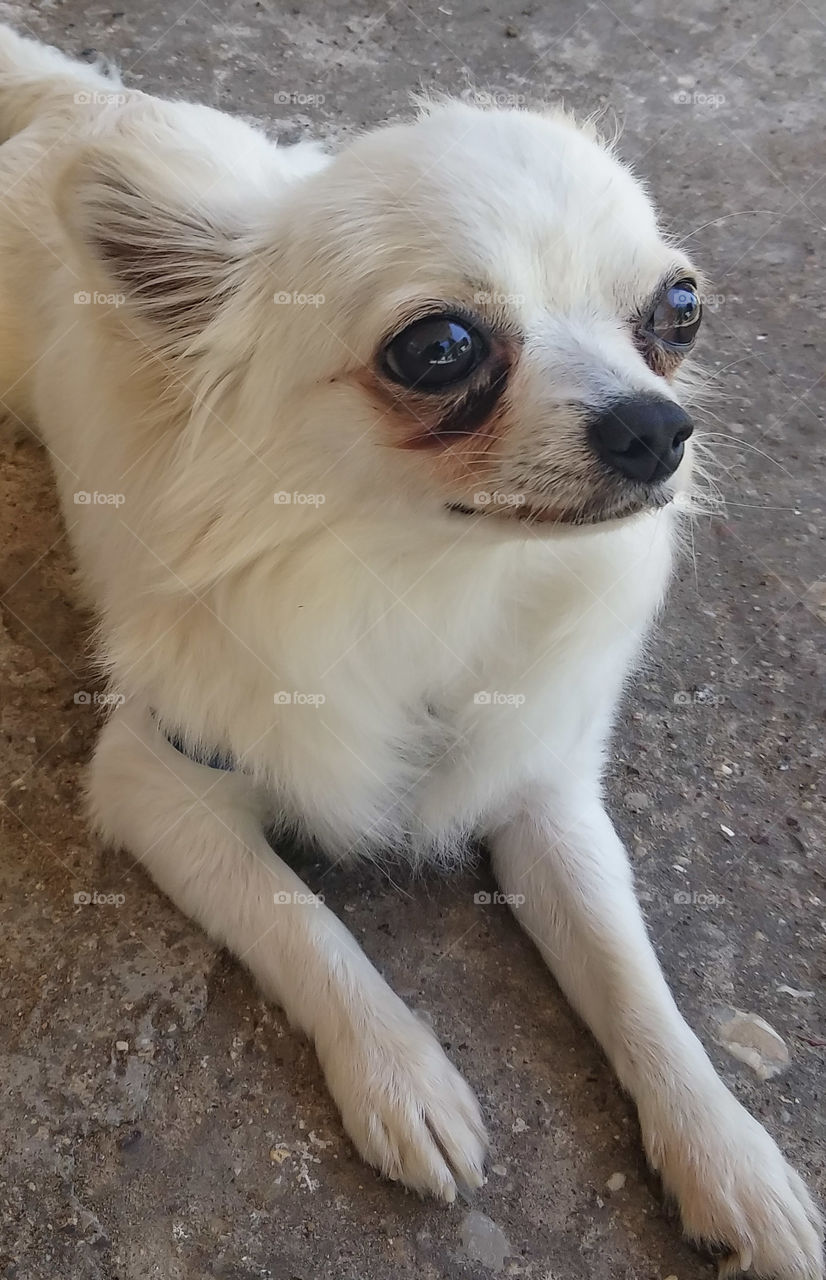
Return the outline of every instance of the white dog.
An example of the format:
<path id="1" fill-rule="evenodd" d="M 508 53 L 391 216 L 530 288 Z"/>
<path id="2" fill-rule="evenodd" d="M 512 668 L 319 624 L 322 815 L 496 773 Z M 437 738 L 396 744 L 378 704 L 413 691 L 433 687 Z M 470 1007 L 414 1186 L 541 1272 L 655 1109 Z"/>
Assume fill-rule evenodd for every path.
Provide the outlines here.
<path id="1" fill-rule="evenodd" d="M 689 1237 L 725 1246 L 728 1268 L 783 1280 L 820 1280 L 819 1218 L 803 1184 L 765 1131 L 728 1092 L 674 1005 L 643 926 L 626 855 L 603 807 L 599 773 L 620 690 L 666 589 L 678 515 L 689 501 L 691 426 L 674 381 L 700 322 L 697 274 L 660 232 L 644 190 L 592 131 L 559 114 L 481 110 L 456 102 L 430 104 L 415 122 L 366 134 L 333 159 L 310 145 L 279 149 L 249 125 L 202 107 L 156 100 L 5 29 L 0 36 L 0 395 L 13 416 L 36 428 L 53 458 L 67 527 L 99 625 L 99 652 L 122 703 L 103 729 L 91 771 L 91 810 L 106 839 L 129 850 L 187 915 L 234 952 L 314 1043 L 347 1131 L 365 1159 L 407 1186 L 445 1198 L 482 1183 L 486 1136 L 477 1103 L 429 1030 L 391 991 L 344 928 L 271 848 L 297 832 L 336 858 L 392 848 L 413 859 L 458 859 L 471 840 L 486 840 L 502 891 L 525 900 L 516 913 L 636 1102 L 648 1157 L 678 1202 Z"/>

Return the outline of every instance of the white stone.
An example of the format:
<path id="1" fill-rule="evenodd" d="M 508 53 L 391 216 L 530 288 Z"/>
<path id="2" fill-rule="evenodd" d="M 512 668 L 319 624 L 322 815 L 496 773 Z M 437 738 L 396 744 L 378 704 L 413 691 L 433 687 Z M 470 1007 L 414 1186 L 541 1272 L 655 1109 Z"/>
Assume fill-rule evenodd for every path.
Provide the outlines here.
<path id="1" fill-rule="evenodd" d="M 727 1010 L 719 1026 L 719 1041 L 731 1055 L 749 1066 L 761 1080 L 768 1080 L 780 1073 L 789 1065 L 790 1059 L 788 1048 L 779 1034 L 759 1015 L 736 1010 Z"/>

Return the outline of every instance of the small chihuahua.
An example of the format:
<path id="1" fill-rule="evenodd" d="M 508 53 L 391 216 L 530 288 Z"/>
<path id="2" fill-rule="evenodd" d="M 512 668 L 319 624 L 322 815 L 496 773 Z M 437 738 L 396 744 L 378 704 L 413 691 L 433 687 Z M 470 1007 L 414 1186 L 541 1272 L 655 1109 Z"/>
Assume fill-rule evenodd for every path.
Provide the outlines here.
<path id="1" fill-rule="evenodd" d="M 4 28 L 0 32 L 0 395 L 13 418 L 34 427 L 49 451 L 87 598 L 99 617 L 98 650 L 118 706 L 101 732 L 89 780 L 90 813 L 106 840 L 131 852 L 182 911 L 235 953 L 314 1044 L 347 1132 L 364 1158 L 392 1179 L 446 1200 L 483 1182 L 486 1136 L 477 1101 L 430 1031 L 390 989 L 337 918 L 313 896 L 272 847 L 299 835 L 337 860 L 391 850 L 414 861 L 455 862 L 479 839 L 488 845 L 496 878 L 569 999 L 589 1025 L 636 1104 L 648 1158 L 678 1202 L 688 1237 L 724 1247 L 724 1270 L 779 1280 L 823 1280 L 820 1219 L 805 1187 L 767 1133 L 729 1093 L 674 1004 L 643 926 L 626 854 L 604 809 L 599 776 L 617 701 L 666 590 L 679 518 L 692 505 L 692 421 L 680 401 L 681 367 L 701 324 L 700 280 L 693 264 L 662 235 L 644 189 L 593 130 L 556 111 L 483 110 L 454 100 L 424 103 L 415 122 L 374 130 L 331 158 L 311 143 L 281 149 L 248 124 L 201 106 L 155 99 Z"/>

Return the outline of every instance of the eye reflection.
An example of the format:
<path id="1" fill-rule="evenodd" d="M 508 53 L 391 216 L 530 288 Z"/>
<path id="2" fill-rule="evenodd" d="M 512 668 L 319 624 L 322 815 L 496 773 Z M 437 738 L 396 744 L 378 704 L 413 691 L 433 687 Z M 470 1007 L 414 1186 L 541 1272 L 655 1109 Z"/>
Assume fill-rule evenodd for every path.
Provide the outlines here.
<path id="1" fill-rule="evenodd" d="M 660 342 L 672 348 L 687 348 L 693 344 L 702 319 L 702 306 L 694 281 L 683 279 L 665 289 L 656 304 L 646 326 L 646 331 Z"/>
<path id="2" fill-rule="evenodd" d="M 479 366 L 488 355 L 488 345 L 481 333 L 468 322 L 452 315 L 429 316 L 411 324 L 388 343 L 383 353 L 383 365 L 386 373 L 395 381 L 414 390 L 425 391 L 439 391 L 467 379 Z"/>

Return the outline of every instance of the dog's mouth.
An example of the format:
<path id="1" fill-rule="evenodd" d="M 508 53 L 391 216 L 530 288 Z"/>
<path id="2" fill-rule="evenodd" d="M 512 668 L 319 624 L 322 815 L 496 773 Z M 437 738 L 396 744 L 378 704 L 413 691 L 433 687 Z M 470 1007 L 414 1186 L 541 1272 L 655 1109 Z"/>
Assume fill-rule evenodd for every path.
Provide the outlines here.
<path id="1" fill-rule="evenodd" d="M 638 492 L 615 497 L 597 499 L 574 506 L 556 505 L 527 500 L 521 496 L 517 501 L 512 494 L 498 502 L 495 495 L 490 495 L 486 501 L 473 506 L 459 502 L 448 504 L 447 510 L 460 517 L 482 517 L 504 521 L 517 521 L 531 525 L 586 526 L 602 524 L 626 519 L 644 512 L 658 510 L 668 505 L 674 499 L 674 491 L 669 487 L 656 484 Z"/>

